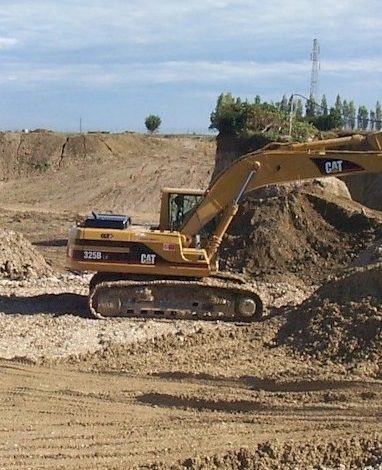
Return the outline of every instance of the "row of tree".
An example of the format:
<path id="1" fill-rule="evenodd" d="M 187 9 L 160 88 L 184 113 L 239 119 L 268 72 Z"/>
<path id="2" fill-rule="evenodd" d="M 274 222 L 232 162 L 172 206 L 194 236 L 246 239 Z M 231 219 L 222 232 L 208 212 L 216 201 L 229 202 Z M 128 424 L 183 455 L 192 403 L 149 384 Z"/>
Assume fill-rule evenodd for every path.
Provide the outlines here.
<path id="1" fill-rule="evenodd" d="M 343 100 L 338 94 L 333 107 L 329 108 L 326 96 L 322 95 L 321 102 L 317 103 L 312 97 L 306 100 L 304 114 L 302 100 L 299 96 L 295 100 L 293 94 L 289 99 L 284 95 L 278 105 L 279 109 L 286 113 L 293 112 L 298 119 L 305 118 L 320 130 L 328 130 L 334 128 L 338 128 L 348 130 L 360 129 L 361 130 L 382 130 L 382 107 L 378 100 L 374 109 L 368 109 L 365 105 L 356 106 L 353 100 Z"/>
<path id="2" fill-rule="evenodd" d="M 218 97 L 215 109 L 210 116 L 210 128 L 218 130 L 223 135 L 246 136 L 252 136 L 255 134 L 260 134 L 272 140 L 278 140 L 281 135 L 291 135 L 294 140 L 305 140 L 315 132 L 314 126 L 309 122 L 303 118 L 297 118 L 290 121 L 290 116 L 282 107 L 281 103 L 274 103 L 262 102 L 260 96 L 257 95 L 253 103 L 233 97 L 231 93 L 223 93 Z"/>
<path id="3" fill-rule="evenodd" d="M 224 134 L 241 135 L 266 134 L 273 138 L 278 138 L 283 135 L 289 135 L 295 140 L 303 140 L 312 135 L 318 130 L 325 131 L 336 129 L 352 130 L 357 129 L 364 130 L 382 130 L 382 112 L 380 102 L 376 103 L 375 109 L 369 110 L 364 106 L 355 106 L 354 101 L 342 100 L 339 94 L 333 106 L 329 107 L 324 94 L 319 105 L 311 98 L 306 100 L 304 107 L 301 95 L 292 95 L 289 99 L 285 94 L 279 102 L 263 102 L 258 94 L 251 103 L 247 100 L 243 101 L 239 98 L 234 98 L 231 93 L 222 93 L 218 98 L 216 106 L 210 117 L 211 123 L 210 128 L 215 129 Z"/>

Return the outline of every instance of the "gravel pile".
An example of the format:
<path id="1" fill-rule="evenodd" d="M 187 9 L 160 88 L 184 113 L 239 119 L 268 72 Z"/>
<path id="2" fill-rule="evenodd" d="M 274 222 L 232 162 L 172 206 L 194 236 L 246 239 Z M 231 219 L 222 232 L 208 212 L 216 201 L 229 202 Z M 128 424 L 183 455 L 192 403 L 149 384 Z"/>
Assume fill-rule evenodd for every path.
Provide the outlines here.
<path id="1" fill-rule="evenodd" d="M 286 324 L 279 331 L 277 339 L 278 344 L 287 344 L 300 354 L 307 354 L 312 357 L 322 360 L 330 360 L 334 362 L 355 363 L 362 361 L 373 362 L 378 370 L 382 365 L 382 263 L 371 265 L 350 269 L 342 275 L 331 280 L 321 287 L 309 298 L 289 314 Z"/>
<path id="2" fill-rule="evenodd" d="M 43 257 L 36 251 L 28 240 L 22 235 L 16 232 L 2 229 L 0 229 L 0 279 L 20 280 L 50 276 L 54 273 Z"/>

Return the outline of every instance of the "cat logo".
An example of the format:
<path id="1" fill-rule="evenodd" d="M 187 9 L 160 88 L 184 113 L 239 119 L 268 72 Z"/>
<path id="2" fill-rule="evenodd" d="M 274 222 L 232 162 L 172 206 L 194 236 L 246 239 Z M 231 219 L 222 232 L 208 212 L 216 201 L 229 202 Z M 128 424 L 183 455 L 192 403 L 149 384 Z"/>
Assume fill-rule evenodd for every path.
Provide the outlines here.
<path id="1" fill-rule="evenodd" d="M 360 171 L 364 171 L 365 169 L 359 165 L 353 162 L 347 160 L 341 159 L 334 159 L 312 158 L 312 162 L 317 166 L 321 174 L 326 175 L 333 175 L 342 173 L 346 173 Z"/>
<path id="2" fill-rule="evenodd" d="M 141 264 L 152 265 L 154 265 L 155 264 L 156 256 L 155 254 L 141 254 Z"/>
<path id="3" fill-rule="evenodd" d="M 332 161 L 326 161 L 325 164 L 325 170 L 326 174 L 328 174 L 339 173 L 343 171 L 343 160 L 334 160 Z"/>

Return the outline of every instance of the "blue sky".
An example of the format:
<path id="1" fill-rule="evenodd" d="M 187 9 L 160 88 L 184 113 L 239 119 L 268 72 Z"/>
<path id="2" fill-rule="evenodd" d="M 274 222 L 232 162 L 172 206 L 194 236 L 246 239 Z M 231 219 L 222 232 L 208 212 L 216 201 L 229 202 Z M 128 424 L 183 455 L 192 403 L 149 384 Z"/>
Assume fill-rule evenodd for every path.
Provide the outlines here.
<path id="1" fill-rule="evenodd" d="M 257 93 L 265 100 L 278 101 L 284 93 L 309 94 L 311 64 L 310 55 L 314 38 L 318 38 L 321 50 L 321 68 L 319 74 L 319 94 L 325 93 L 330 105 L 338 92 L 345 98 L 373 108 L 377 100 L 382 101 L 382 16 L 380 3 L 375 0 L 267 0 L 191 0 L 187 2 L 179 0 L 0 0 L 0 104 L 0 129 L 43 128 L 72 131 L 79 130 L 80 117 L 84 130 L 144 130 L 144 118 L 149 114 L 158 114 L 162 119 L 162 132 L 207 132 L 210 114 L 221 91 L 252 100 Z"/>

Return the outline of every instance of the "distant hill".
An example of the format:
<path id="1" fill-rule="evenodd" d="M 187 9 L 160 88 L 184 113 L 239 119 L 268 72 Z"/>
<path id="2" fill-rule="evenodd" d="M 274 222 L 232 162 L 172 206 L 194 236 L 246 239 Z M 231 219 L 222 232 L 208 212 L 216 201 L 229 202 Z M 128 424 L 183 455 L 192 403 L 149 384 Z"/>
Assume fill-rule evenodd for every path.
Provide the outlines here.
<path id="1" fill-rule="evenodd" d="M 118 134 L 93 133 L 89 134 L 67 134 L 39 131 L 40 132 L 20 133 L 7 132 L 0 134 L 0 205 L 7 206 L 39 207 L 41 209 L 87 212 L 91 210 L 130 212 L 138 213 L 143 219 L 157 217 L 159 205 L 160 188 L 166 186 L 206 188 L 213 168 L 215 151 L 215 141 L 213 137 L 203 136 L 167 136 L 130 133 Z"/>

